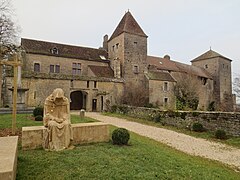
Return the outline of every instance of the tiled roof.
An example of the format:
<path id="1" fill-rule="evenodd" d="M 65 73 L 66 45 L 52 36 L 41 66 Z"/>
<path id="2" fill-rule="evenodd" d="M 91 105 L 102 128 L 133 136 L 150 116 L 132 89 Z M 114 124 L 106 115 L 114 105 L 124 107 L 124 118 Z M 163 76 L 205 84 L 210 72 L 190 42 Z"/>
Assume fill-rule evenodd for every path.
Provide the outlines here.
<path id="1" fill-rule="evenodd" d="M 225 57 L 218 53 L 212 50 L 210 50 L 201 55 L 191 61 L 192 62 L 198 61 L 201 60 L 209 59 L 217 57 L 221 57 L 230 61 L 232 61 L 232 60 L 226 57 Z"/>
<path id="2" fill-rule="evenodd" d="M 165 81 L 176 82 L 176 80 L 172 77 L 170 73 L 161 71 L 149 71 L 147 75 L 147 76 L 150 80 L 154 80 Z"/>
<path id="3" fill-rule="evenodd" d="M 212 78 L 212 77 L 207 71 L 202 68 L 195 66 L 185 64 L 170 60 L 171 59 L 157 57 L 149 56 L 148 55 L 147 60 L 148 64 L 151 65 L 155 66 L 158 70 L 162 70 L 178 72 L 188 73 L 189 74 L 199 76 L 201 77 Z"/>
<path id="4" fill-rule="evenodd" d="M 96 77 L 103 77 L 110 78 L 114 78 L 114 73 L 112 69 L 108 66 L 98 66 L 91 65 L 87 66 L 89 67 L 92 72 L 93 72 Z"/>
<path id="5" fill-rule="evenodd" d="M 212 79 L 212 76 L 203 68 L 191 65 L 184 64 L 179 62 L 175 62 L 175 63 L 179 70 L 179 72 L 183 72 L 191 75 L 194 75 L 207 78 Z"/>
<path id="6" fill-rule="evenodd" d="M 175 63 L 173 63 L 175 62 L 168 59 L 159 57 L 149 56 L 147 56 L 147 62 L 149 65 L 153 65 L 154 66 L 158 68 L 156 69 L 162 70 L 175 71 L 179 71 L 179 70 Z"/>
<path id="7" fill-rule="evenodd" d="M 21 41 L 21 45 L 23 46 L 27 53 L 41 54 L 46 55 L 62 57 L 73 58 L 86 60 L 103 61 L 107 61 L 102 57 L 105 57 L 105 59 L 108 59 L 108 53 L 104 50 L 85 47 L 75 46 L 62 44 L 50 42 L 35 40 L 22 38 Z M 57 53 L 53 54 L 52 50 L 56 49 Z"/>
<path id="8" fill-rule="evenodd" d="M 122 33 L 124 32 L 137 35 L 147 37 L 147 36 L 141 28 L 130 12 L 128 11 L 123 17 L 113 33 L 109 40 L 109 41 L 118 36 Z"/>

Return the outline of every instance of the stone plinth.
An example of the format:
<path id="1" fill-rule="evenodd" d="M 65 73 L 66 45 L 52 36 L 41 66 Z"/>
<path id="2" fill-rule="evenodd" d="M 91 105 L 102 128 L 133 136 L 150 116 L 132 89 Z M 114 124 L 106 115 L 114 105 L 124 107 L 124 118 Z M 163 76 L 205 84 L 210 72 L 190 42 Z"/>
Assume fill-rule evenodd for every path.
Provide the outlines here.
<path id="1" fill-rule="evenodd" d="M 94 122 L 96 123 L 84 123 L 72 124 L 73 138 L 73 144 L 77 145 L 78 144 L 94 143 L 99 142 L 108 142 L 109 140 L 109 131 L 108 124 L 99 122 Z M 22 147 L 24 150 L 31 149 L 41 148 L 43 143 L 43 132 L 47 129 L 43 126 L 32 126 L 30 127 L 23 127 L 22 130 Z"/>
<path id="2" fill-rule="evenodd" d="M 3 180 L 15 180 L 16 178 L 17 160 L 17 154 L 18 140 L 18 136 L 10 136 L 8 137 L 1 137 L 0 140 L 0 179 Z"/>

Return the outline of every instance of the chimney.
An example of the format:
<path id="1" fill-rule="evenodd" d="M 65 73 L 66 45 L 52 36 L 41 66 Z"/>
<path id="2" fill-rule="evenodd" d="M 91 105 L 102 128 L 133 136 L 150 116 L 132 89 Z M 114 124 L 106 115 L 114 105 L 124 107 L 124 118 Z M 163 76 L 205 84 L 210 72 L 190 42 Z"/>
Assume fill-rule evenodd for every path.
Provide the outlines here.
<path id="1" fill-rule="evenodd" d="M 164 58 L 165 59 L 170 60 L 170 56 L 169 55 L 165 55 Z"/>
<path id="2" fill-rule="evenodd" d="M 103 50 L 104 48 L 107 52 L 108 50 L 108 35 L 106 34 L 103 38 Z"/>

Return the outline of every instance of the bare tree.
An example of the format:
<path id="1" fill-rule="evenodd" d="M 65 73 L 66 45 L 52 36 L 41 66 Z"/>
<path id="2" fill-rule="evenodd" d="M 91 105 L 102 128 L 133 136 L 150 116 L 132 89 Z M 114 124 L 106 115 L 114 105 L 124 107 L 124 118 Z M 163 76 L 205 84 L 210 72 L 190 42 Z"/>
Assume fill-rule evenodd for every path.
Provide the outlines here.
<path id="1" fill-rule="evenodd" d="M 240 98 L 240 75 L 237 75 L 239 76 L 235 78 L 233 84 L 233 90 L 238 98 Z"/>
<path id="2" fill-rule="evenodd" d="M 182 73 L 176 78 L 177 80 L 177 84 L 175 85 L 174 92 L 176 96 L 177 104 L 177 109 L 181 110 L 190 109 L 188 108 L 195 110 L 197 109 L 199 101 L 199 93 L 200 87 L 199 89 L 200 83 L 196 76 L 192 76 L 187 74 Z"/>
<path id="3" fill-rule="evenodd" d="M 19 29 L 16 25 L 12 20 L 12 16 L 11 18 L 12 13 L 12 9 L 11 0 L 2 0 L 0 3 L 0 45 L 12 45 L 17 43 L 17 40 Z"/>
<path id="4" fill-rule="evenodd" d="M 123 104 L 125 104 L 133 106 L 142 107 L 148 103 L 148 91 L 144 88 L 137 85 L 130 84 L 132 85 L 126 85 L 124 95 L 122 96 L 122 100 L 121 100 Z"/>

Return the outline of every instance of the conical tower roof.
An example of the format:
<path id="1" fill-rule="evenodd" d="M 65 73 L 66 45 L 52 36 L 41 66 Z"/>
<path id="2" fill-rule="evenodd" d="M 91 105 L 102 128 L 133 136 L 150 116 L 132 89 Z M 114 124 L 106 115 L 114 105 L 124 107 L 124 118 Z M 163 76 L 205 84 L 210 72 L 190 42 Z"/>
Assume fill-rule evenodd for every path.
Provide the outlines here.
<path id="1" fill-rule="evenodd" d="M 141 28 L 130 12 L 128 11 L 123 17 L 115 30 L 109 40 L 109 41 L 118 36 L 124 32 L 137 35 L 145 37 L 147 37 L 147 36 Z"/>
<path id="2" fill-rule="evenodd" d="M 232 60 L 226 57 L 225 57 L 218 53 L 210 49 L 210 50 L 199 56 L 191 61 L 192 62 L 194 62 L 202 60 L 214 58 L 219 57 L 221 57 L 230 61 L 232 61 Z"/>

